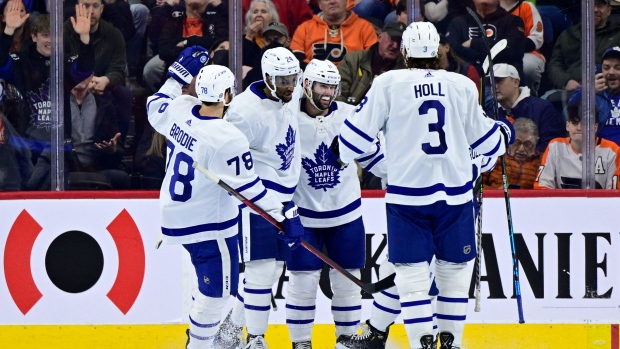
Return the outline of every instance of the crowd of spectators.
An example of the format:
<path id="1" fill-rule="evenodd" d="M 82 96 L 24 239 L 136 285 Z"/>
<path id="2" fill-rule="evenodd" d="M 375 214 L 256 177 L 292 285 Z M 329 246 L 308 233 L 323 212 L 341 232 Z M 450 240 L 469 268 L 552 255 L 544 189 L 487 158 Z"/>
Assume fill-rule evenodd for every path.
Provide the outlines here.
<path id="1" fill-rule="evenodd" d="M 208 48 L 212 62 L 228 66 L 229 0 L 64 0 L 64 10 L 64 116 L 54 122 L 51 103 L 51 48 L 49 2 L 42 0 L 0 0 L 0 190 L 48 190 L 51 184 L 50 148 L 55 122 L 61 121 L 64 125 L 65 188 L 70 189 L 158 189 L 165 172 L 166 139 L 152 130 L 146 119 L 145 98 L 156 92 L 162 84 L 168 67 L 186 47 L 197 45 Z M 581 100 L 581 46 L 580 0 L 420 0 L 414 18 L 433 22 L 439 31 L 441 68 L 468 76 L 478 86 L 483 106 L 490 115 L 497 109 L 500 117 L 506 117 L 514 123 L 517 140 L 506 155 L 509 183 L 514 188 L 576 187 L 553 179 L 564 178 L 556 173 L 546 175 L 544 183 L 536 180 L 543 166 L 561 168 L 560 163 L 580 164 L 570 159 L 552 157 L 560 150 L 570 149 L 579 156 L 582 119 L 576 109 Z M 400 50 L 401 35 L 408 22 L 406 0 L 242 0 L 243 22 L 243 82 L 240 91 L 263 77 L 260 63 L 263 51 L 276 47 L 287 47 L 304 64 L 315 58 L 334 62 L 342 77 L 341 95 L 336 99 L 354 105 L 360 104 L 376 76 L 386 71 L 406 68 Z M 597 150 L 603 145 L 606 162 L 614 160 L 620 138 L 620 0 L 593 0 L 597 75 L 595 75 Z M 507 45 L 494 59 L 494 72 L 498 106 L 494 107 L 488 75 L 483 63 L 486 57 L 485 36 L 491 46 L 505 38 Z M 491 188 L 501 188 L 501 173 L 498 168 L 484 177 L 484 183 Z M 380 188 L 381 182 L 370 174 L 359 171 L 364 188 Z M 485 28 L 482 32 L 466 8 L 474 10 Z M 601 180 L 600 187 L 609 187 L 608 179 Z"/>

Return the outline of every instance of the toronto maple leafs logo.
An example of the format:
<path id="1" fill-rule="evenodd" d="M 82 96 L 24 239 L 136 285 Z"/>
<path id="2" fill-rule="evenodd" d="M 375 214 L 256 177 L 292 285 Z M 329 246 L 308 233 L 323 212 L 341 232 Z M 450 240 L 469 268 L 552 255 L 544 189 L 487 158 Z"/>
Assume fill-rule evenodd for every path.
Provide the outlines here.
<path id="1" fill-rule="evenodd" d="M 31 119 L 30 123 L 38 128 L 44 128 L 49 131 L 51 126 L 51 104 L 49 90 L 50 79 L 48 78 L 41 86 L 39 89 L 39 94 L 32 91 L 27 91 L 27 98 L 31 113 Z"/>
<path id="2" fill-rule="evenodd" d="M 315 161 L 308 158 L 302 158 L 302 166 L 308 175 L 309 185 L 317 189 L 322 189 L 326 192 L 328 188 L 333 188 L 340 183 L 339 178 L 339 169 L 332 165 L 327 165 L 328 153 L 328 146 L 322 141 L 314 155 Z"/>
<path id="3" fill-rule="evenodd" d="M 620 126 L 620 98 L 611 98 L 611 114 L 606 123 L 608 125 Z"/>
<path id="4" fill-rule="evenodd" d="M 276 151 L 282 160 L 282 164 L 279 170 L 284 171 L 288 170 L 291 164 L 294 157 L 295 145 L 295 139 L 296 133 L 289 124 L 288 130 L 286 136 L 285 144 L 281 143 L 276 146 Z"/>

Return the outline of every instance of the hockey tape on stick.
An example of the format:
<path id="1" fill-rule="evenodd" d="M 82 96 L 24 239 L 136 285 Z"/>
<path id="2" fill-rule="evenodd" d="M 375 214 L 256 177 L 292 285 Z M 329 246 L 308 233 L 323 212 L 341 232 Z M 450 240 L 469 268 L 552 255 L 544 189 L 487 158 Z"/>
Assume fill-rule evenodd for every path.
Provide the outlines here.
<path id="1" fill-rule="evenodd" d="M 514 239 L 514 232 L 508 186 L 508 179 L 506 169 L 505 155 L 500 156 L 502 168 L 502 176 L 506 210 L 512 256 L 513 278 L 514 286 L 518 309 L 519 323 L 524 323 L 522 300 L 519 277 L 519 271 L 516 247 Z M 487 52 L 487 57 L 489 61 L 489 73 L 491 81 L 490 84 L 493 100 L 494 119 L 498 118 L 498 111 L 497 94 L 493 69 L 493 62 L 489 45 L 486 35 L 483 35 L 483 39 Z M 470 15 L 476 22 L 482 34 L 485 33 L 484 27 L 477 15 L 470 7 L 465 7 Z"/>
<path id="2" fill-rule="evenodd" d="M 361 288 L 366 293 L 371 294 L 379 292 L 395 286 L 394 281 L 395 273 L 375 283 L 365 283 L 356 277 L 306 241 L 302 241 L 301 245 L 317 257 Z M 250 208 L 280 230 L 284 231 L 283 225 L 254 203 L 246 198 L 241 194 L 199 163 L 193 162 L 192 166 Z"/>
<path id="3" fill-rule="evenodd" d="M 507 47 L 507 39 L 503 39 L 499 41 L 491 48 L 490 53 L 491 59 L 493 59 L 502 51 Z M 487 56 L 484 61 L 483 64 L 483 71 L 486 75 L 488 73 L 488 69 L 490 64 L 489 57 Z"/>

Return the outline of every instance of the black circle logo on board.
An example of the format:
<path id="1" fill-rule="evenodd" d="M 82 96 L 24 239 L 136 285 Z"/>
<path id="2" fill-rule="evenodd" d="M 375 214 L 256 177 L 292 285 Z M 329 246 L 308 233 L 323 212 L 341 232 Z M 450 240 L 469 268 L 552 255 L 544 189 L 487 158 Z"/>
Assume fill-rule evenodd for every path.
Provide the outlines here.
<path id="1" fill-rule="evenodd" d="M 45 266 L 49 278 L 54 285 L 63 291 L 70 293 L 80 293 L 86 291 L 96 284 L 102 274 L 104 263 L 104 259 L 102 250 L 97 241 L 91 236 L 81 231 L 73 230 L 64 233 L 55 238 L 48 248 L 45 259 Z"/>

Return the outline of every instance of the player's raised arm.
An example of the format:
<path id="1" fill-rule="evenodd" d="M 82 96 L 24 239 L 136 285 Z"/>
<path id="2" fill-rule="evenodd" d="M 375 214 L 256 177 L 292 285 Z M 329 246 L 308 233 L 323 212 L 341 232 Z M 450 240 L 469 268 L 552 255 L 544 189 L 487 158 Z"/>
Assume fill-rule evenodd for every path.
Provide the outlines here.
<path id="1" fill-rule="evenodd" d="M 191 84 L 193 78 L 197 75 L 201 68 L 207 64 L 209 57 L 208 51 L 202 47 L 198 46 L 191 46 L 182 51 L 178 58 L 169 68 L 167 74 L 168 78 L 159 91 L 147 99 L 147 113 L 149 121 L 155 130 L 160 133 L 164 133 L 163 129 L 166 121 L 165 114 L 170 101 L 182 94 L 182 86 Z"/>

